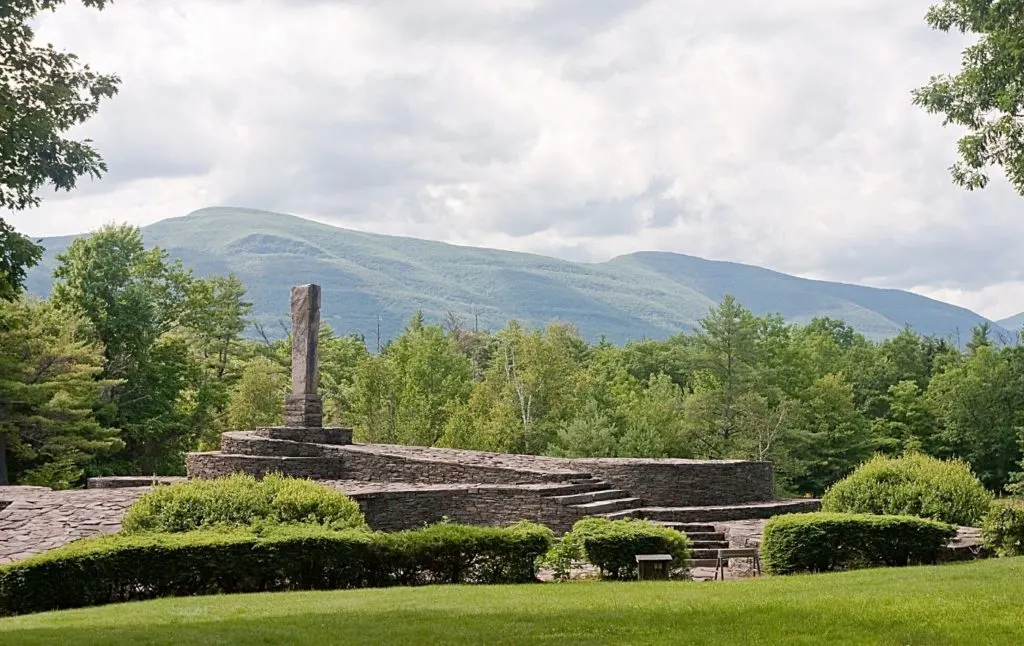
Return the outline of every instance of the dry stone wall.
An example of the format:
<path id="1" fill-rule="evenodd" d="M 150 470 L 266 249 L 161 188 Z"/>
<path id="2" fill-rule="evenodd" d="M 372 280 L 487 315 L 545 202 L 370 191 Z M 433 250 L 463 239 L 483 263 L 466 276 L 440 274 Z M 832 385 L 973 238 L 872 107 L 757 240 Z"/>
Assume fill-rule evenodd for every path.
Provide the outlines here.
<path id="1" fill-rule="evenodd" d="M 733 504 L 773 500 L 773 478 L 771 465 L 766 462 L 633 459 L 579 459 L 567 461 L 572 467 L 589 472 L 642 499 L 647 506 L 689 506 Z"/>
<path id="2" fill-rule="evenodd" d="M 455 522 L 479 525 L 506 525 L 526 519 L 543 524 L 560 533 L 567 531 L 584 513 L 547 497 L 543 489 L 496 485 L 439 488 L 413 487 L 402 490 L 387 490 L 351 494 L 359 504 L 369 525 L 374 529 L 384 531 L 395 531 L 415 528 L 447 518 Z"/>

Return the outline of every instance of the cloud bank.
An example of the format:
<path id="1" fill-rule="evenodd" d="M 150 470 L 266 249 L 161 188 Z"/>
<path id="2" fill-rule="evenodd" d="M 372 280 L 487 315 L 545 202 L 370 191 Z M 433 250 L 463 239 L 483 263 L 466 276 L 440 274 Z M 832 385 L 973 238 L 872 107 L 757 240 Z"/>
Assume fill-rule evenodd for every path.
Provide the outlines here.
<path id="1" fill-rule="evenodd" d="M 149 0 L 117 3 L 101 13 L 73 5 L 41 18 L 39 37 L 78 53 L 95 68 L 121 74 L 124 88 L 80 133 L 93 139 L 110 166 L 109 175 L 70 194 L 46 195 L 41 209 L 11 217 L 16 226 L 37 236 L 80 232 L 114 220 L 144 224 L 212 205 L 244 206 L 292 213 L 345 227 L 597 261 L 636 250 L 663 250 L 755 264 L 799 275 L 918 291 L 998 318 L 1024 309 L 1024 269 L 1019 261 L 1024 231 L 1024 202 L 998 177 L 985 191 L 969 193 L 952 186 L 946 169 L 954 160 L 955 132 L 910 104 L 910 91 L 938 72 L 956 71 L 965 38 L 930 31 L 922 19 L 930 0 L 775 0 L 771 2 L 670 0 L 443 0 L 426 3 L 395 0 Z"/>

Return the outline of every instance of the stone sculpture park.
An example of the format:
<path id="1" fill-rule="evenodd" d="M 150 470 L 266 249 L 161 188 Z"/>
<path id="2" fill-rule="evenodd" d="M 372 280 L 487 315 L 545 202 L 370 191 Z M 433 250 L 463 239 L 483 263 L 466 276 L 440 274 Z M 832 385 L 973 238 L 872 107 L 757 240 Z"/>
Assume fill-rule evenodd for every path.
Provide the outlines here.
<path id="1" fill-rule="evenodd" d="M 292 288 L 292 391 L 284 402 L 285 426 L 223 433 L 220 451 L 187 454 L 186 461 L 188 478 L 211 478 L 241 471 L 258 476 L 272 472 L 315 479 L 348 494 L 359 503 L 371 528 L 388 531 L 417 527 L 446 518 L 463 523 L 490 525 L 531 519 L 562 533 L 583 516 L 647 519 L 676 527 L 689 534 L 694 543 L 695 566 L 711 566 L 718 547 L 744 547 L 759 534 L 764 519 L 777 514 L 817 510 L 820 502 L 810 499 L 774 500 L 771 464 L 765 462 L 618 458 L 568 459 L 422 447 L 352 443 L 352 428 L 323 428 L 322 402 L 317 392 L 317 348 L 321 293 L 319 285 L 305 285 Z M 91 478 L 85 491 L 55 491 L 32 487 L 7 487 L 0 491 L 0 563 L 11 562 L 55 547 L 80 537 L 117 531 L 125 508 L 155 484 L 152 477 Z M 157 478 L 163 484 L 183 478 Z"/>

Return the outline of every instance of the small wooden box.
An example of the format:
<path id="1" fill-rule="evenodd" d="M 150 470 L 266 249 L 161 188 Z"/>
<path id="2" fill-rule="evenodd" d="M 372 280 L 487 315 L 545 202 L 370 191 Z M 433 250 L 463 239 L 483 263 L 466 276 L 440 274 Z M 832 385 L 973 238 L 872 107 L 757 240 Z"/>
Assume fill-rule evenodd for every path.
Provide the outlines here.
<path id="1" fill-rule="evenodd" d="M 638 565 L 638 580 L 667 580 L 669 576 L 670 565 L 673 559 L 672 555 L 666 554 L 639 554 L 634 556 Z"/>

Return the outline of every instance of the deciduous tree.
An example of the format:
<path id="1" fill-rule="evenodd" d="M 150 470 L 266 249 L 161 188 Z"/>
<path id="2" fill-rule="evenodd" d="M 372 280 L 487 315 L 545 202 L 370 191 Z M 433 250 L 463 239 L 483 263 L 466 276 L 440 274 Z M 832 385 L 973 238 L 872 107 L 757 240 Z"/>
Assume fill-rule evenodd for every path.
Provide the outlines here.
<path id="1" fill-rule="evenodd" d="M 1024 196 L 1024 0 L 944 0 L 930 8 L 926 16 L 927 23 L 934 29 L 946 32 L 954 31 L 977 36 L 978 40 L 963 51 L 961 71 L 954 75 L 945 74 L 933 76 L 928 84 L 913 92 L 913 102 L 929 112 L 944 115 L 943 125 L 957 125 L 968 130 L 958 141 L 959 160 L 950 169 L 954 183 L 970 190 L 985 187 L 989 181 L 988 170 L 993 167 L 1001 168 L 1011 184 Z"/>

